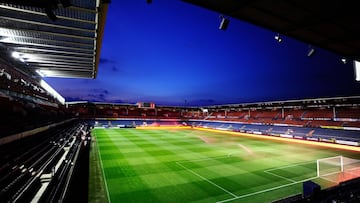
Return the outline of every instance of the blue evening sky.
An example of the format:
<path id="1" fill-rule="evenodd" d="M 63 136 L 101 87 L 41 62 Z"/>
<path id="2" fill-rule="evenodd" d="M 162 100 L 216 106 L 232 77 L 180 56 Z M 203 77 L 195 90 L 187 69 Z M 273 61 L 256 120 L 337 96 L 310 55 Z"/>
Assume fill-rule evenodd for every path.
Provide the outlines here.
<path id="1" fill-rule="evenodd" d="M 63 96 L 67 101 L 82 100 L 109 102 L 135 103 L 139 101 L 152 102 L 161 105 L 182 105 L 186 104 L 192 106 L 297 99 L 359 95 L 360 91 L 360 84 L 355 82 L 352 62 L 343 65 L 340 60 L 341 56 L 318 48 L 315 56 L 307 57 L 308 44 L 285 37 L 280 45 L 274 38 L 275 32 L 232 18 L 226 31 L 218 29 L 220 22 L 219 13 L 215 12 L 177 0 L 153 0 L 153 4 L 147 4 L 145 0 L 113 0 L 109 6 L 101 52 L 98 75 L 96 79 L 80 79 L 46 78 L 47 82 Z"/>

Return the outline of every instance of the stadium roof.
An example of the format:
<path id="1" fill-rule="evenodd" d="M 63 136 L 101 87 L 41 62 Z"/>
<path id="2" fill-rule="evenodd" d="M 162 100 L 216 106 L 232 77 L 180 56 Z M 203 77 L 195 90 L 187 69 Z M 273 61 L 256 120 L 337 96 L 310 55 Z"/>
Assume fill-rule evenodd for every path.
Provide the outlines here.
<path id="1" fill-rule="evenodd" d="M 23 67 L 37 72 L 41 75 L 49 77 L 96 78 L 100 54 L 100 49 L 107 10 L 107 4 L 109 0 L 19 0 L 0 0 L 0 52 L 3 57 L 9 60 L 16 60 L 17 66 Z"/>
<path id="2" fill-rule="evenodd" d="M 326 49 L 349 59 L 360 60 L 360 25 L 359 27 L 360 14 L 356 1 L 335 1 L 319 0 L 315 1 L 311 0 L 280 0 L 276 1 L 258 0 L 189 0 L 183 0 L 183 1 L 209 9 L 217 12 L 225 16 L 230 16 L 268 29 L 280 34 L 294 38 L 309 44 L 309 45 Z"/>

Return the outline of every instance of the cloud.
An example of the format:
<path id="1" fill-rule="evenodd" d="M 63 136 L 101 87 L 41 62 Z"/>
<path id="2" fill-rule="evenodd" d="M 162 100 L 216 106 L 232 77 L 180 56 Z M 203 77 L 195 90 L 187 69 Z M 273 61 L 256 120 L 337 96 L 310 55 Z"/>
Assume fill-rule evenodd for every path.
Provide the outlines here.
<path id="1" fill-rule="evenodd" d="M 100 64 L 111 64 L 115 63 L 115 61 L 110 59 L 104 58 L 100 58 Z"/>
<path id="2" fill-rule="evenodd" d="M 116 67 L 118 66 L 112 66 L 112 69 L 111 70 L 115 72 L 118 72 L 120 70 Z"/>
<path id="3" fill-rule="evenodd" d="M 118 72 L 123 71 L 118 67 L 119 65 L 118 61 L 112 60 L 113 59 L 104 58 L 100 58 L 100 62 L 101 68 L 100 67 L 101 72 L 103 70 L 107 71 Z"/>
<path id="4" fill-rule="evenodd" d="M 98 88 L 92 89 L 72 89 L 64 92 L 67 92 L 64 94 L 66 101 L 81 101 L 85 100 L 90 101 L 96 101 L 100 102 L 107 101 L 109 96 L 111 93 L 106 89 Z"/>
<path id="5" fill-rule="evenodd" d="M 86 99 L 79 97 L 75 97 L 65 96 L 65 100 L 68 102 L 75 101 L 83 101 Z"/>
<path id="6" fill-rule="evenodd" d="M 95 101 L 106 101 L 107 99 L 108 94 L 109 96 L 109 91 L 105 89 L 89 89 L 87 92 L 87 96 L 88 100 Z"/>

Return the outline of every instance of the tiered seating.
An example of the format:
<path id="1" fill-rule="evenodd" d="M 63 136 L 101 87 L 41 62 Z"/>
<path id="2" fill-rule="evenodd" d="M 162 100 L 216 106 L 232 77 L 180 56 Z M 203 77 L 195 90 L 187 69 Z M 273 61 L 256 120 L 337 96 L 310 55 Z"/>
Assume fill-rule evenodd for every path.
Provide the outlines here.
<path id="1" fill-rule="evenodd" d="M 41 174 L 51 173 L 54 167 L 64 153 L 64 147 L 69 146 L 79 129 L 79 125 L 75 123 L 69 123 L 56 128 L 54 128 L 42 133 L 8 144 L 1 146 L 0 151 L 0 199 L 5 202 L 30 202 L 41 186 Z"/>
<path id="2" fill-rule="evenodd" d="M 284 126 L 269 125 L 253 124 L 236 123 L 220 122 L 201 121 L 197 122 L 192 122 L 188 124 L 199 127 L 220 128 L 227 128 L 232 130 L 250 133 L 273 134 L 281 135 L 282 134 L 297 136 L 304 137 L 311 136 L 315 138 L 336 139 L 341 140 L 345 140 L 359 142 L 360 140 L 360 131 L 350 130 L 329 129 L 310 127 L 311 126 L 306 127 Z"/>
<path id="3" fill-rule="evenodd" d="M 187 111 L 185 111 L 183 115 L 185 118 L 200 119 L 205 117 L 203 113 L 201 111 L 197 110 L 187 109 Z"/>
<path id="4" fill-rule="evenodd" d="M 305 110 L 299 109 L 285 109 L 284 112 L 284 119 L 287 120 L 301 120 L 301 119 L 303 116 L 305 112 L 303 111 Z"/>
<path id="5" fill-rule="evenodd" d="M 335 186 L 318 191 L 315 191 L 312 195 L 304 197 L 302 196 L 304 195 L 299 194 L 292 196 L 276 201 L 273 202 L 276 203 L 302 203 L 306 202 L 309 203 L 326 202 L 337 203 L 335 202 L 351 203 L 360 202 L 360 178 L 355 178 L 355 179 L 342 182 L 339 184 Z"/>
<path id="6" fill-rule="evenodd" d="M 1 132 L 1 137 L 21 132 L 43 126 L 47 124 L 60 121 L 69 117 L 61 108 L 41 105 L 24 100 L 15 100 L 11 98 L 6 98 L 0 97 L 0 103 L 1 101 L 0 110 L 2 116 L 0 128 Z"/>
<path id="7" fill-rule="evenodd" d="M 77 131 L 74 135 L 74 141 L 71 146 L 69 146 L 68 152 L 63 160 L 58 161 L 61 163 L 57 169 L 54 173 L 49 185 L 47 186 L 45 191 L 41 194 L 40 202 L 55 202 L 59 200 L 66 190 L 70 190 L 67 185 L 66 179 L 73 176 L 72 174 L 74 169 L 77 170 L 74 166 L 77 161 L 77 155 L 81 153 L 80 151 L 85 142 L 90 138 L 85 136 L 81 131 Z M 84 128 L 77 128 L 83 130 L 88 133 L 88 129 Z M 81 190 L 81 188 L 75 188 L 71 185 L 69 185 L 70 188 L 73 187 L 73 189 Z M 78 197 L 81 194 L 77 194 L 77 199 L 82 199 Z M 86 139 L 83 143 L 82 139 Z M 89 165 L 86 166 L 86 170 Z M 89 153 L 88 151 L 84 153 Z M 84 173 L 84 171 L 81 172 Z"/>
<path id="8" fill-rule="evenodd" d="M 225 111 L 221 111 L 219 112 L 213 112 L 211 118 L 225 118 Z"/>
<path id="9" fill-rule="evenodd" d="M 360 119 L 360 107 L 354 107 L 352 108 L 337 108 L 336 114 L 336 118 L 347 118 Z"/>
<path id="10" fill-rule="evenodd" d="M 182 112 L 180 110 L 172 109 L 174 110 L 168 109 L 163 109 L 159 108 L 158 110 L 157 108 L 157 117 L 160 118 L 169 118 L 173 119 L 180 118 L 183 116 L 181 116 Z"/>
<path id="11" fill-rule="evenodd" d="M 38 82 L 24 74 L 19 72 L 15 69 L 8 66 L 0 60 L 0 89 L 7 91 L 10 91 L 17 94 L 27 95 L 37 99 L 44 100 L 48 102 L 55 103 L 57 102 L 55 98 L 52 96 L 38 84 Z"/>
<path id="12" fill-rule="evenodd" d="M 265 110 L 261 110 L 263 111 L 259 111 L 255 116 L 255 118 L 259 118 L 268 119 L 274 120 L 280 118 L 281 118 L 281 111 L 279 110 L 273 110 L 269 111 Z"/>
<path id="13" fill-rule="evenodd" d="M 249 113 L 246 111 L 229 111 L 227 114 L 228 118 L 233 118 L 237 117 L 238 118 L 242 118 Z"/>
<path id="14" fill-rule="evenodd" d="M 307 109 L 304 114 L 303 117 L 304 118 L 317 118 L 326 119 L 330 120 L 333 119 L 333 113 L 332 109 L 328 108 L 326 109 Z"/>
<path id="15" fill-rule="evenodd" d="M 353 122 L 343 122 L 343 124 L 341 124 L 345 127 L 356 127 L 360 128 L 360 121 L 357 121 Z"/>
<path id="16" fill-rule="evenodd" d="M 133 108 L 128 108 L 128 112 L 127 116 L 131 118 L 131 117 L 136 118 L 141 118 L 143 115 L 141 110 L 136 107 L 131 107 Z"/>
<path id="17" fill-rule="evenodd" d="M 154 110 L 156 109 L 141 109 L 141 115 L 142 117 L 151 118 L 156 118 L 156 113 L 158 113 Z"/>

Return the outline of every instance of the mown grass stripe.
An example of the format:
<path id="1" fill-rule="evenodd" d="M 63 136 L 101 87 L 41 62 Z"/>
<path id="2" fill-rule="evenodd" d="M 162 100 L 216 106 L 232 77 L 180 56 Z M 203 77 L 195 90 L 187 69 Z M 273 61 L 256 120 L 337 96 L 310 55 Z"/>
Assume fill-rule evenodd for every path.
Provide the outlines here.
<path id="1" fill-rule="evenodd" d="M 201 131 L 186 129 L 141 130 L 135 129 L 96 129 L 98 137 L 99 151 L 102 157 L 103 169 L 106 176 L 112 202 L 168 202 L 172 199 L 176 202 L 203 202 L 256 200 L 261 201 L 258 196 L 268 201 L 300 192 L 299 184 L 288 184 L 297 182 L 311 178 L 312 165 L 301 165 L 302 163 L 326 157 L 338 155 L 360 158 L 360 155 L 353 152 L 321 148 L 312 146 L 256 139 L 249 137 L 227 135 L 221 133 Z M 270 171 L 271 175 L 263 171 Z M 199 175 L 194 175 L 190 170 Z M 218 187 L 224 188 L 226 192 Z M 292 167 L 285 167 L 292 164 Z M 183 167 L 176 163 L 180 163 Z"/>
<path id="2" fill-rule="evenodd" d="M 198 174 L 190 169 L 187 168 L 180 163 L 178 162 L 176 162 L 178 165 L 191 173 L 200 178 L 211 184 L 227 193 L 234 197 L 238 197 L 236 195 L 224 188 L 211 181 L 204 177 Z"/>

